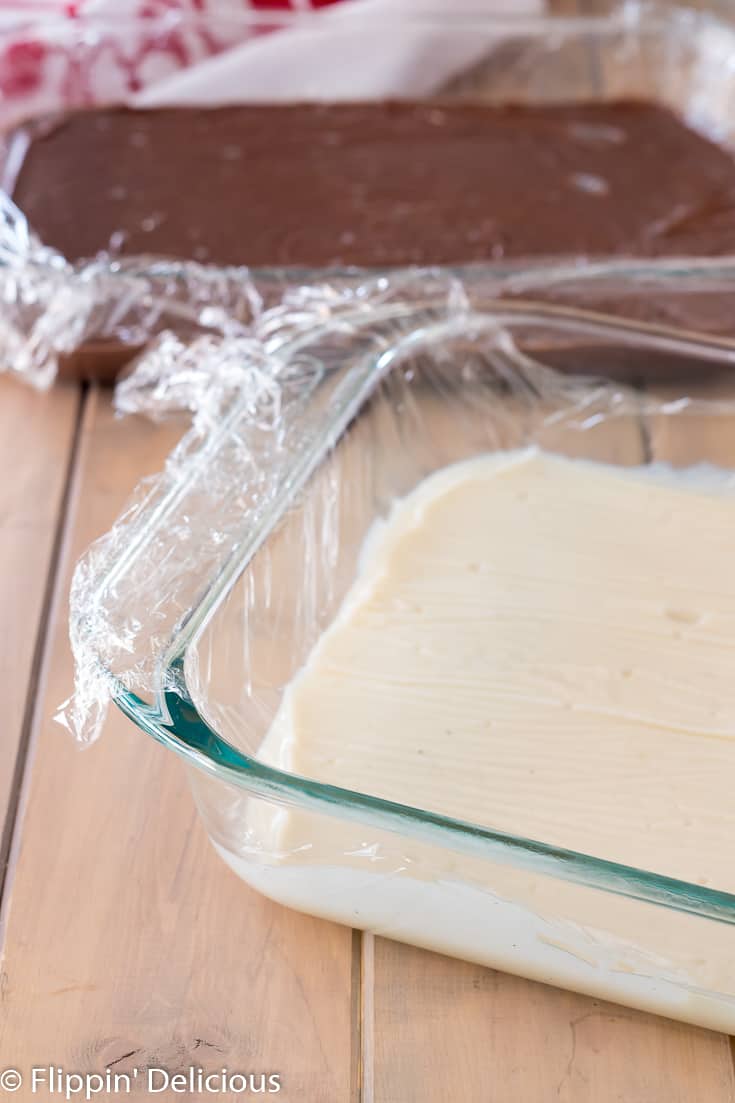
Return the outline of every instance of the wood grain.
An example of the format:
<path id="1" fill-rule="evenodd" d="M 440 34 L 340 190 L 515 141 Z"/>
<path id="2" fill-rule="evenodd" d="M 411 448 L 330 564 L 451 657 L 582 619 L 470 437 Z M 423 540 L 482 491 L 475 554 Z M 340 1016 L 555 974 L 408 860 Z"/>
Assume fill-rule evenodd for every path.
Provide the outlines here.
<path id="1" fill-rule="evenodd" d="M 6 377 L 0 381 L 0 493 L 0 679 L 3 714 L 3 743 L 0 765 L 0 886 L 10 837 L 6 816 L 14 801 L 28 728 L 29 692 L 38 665 L 39 635 L 43 630 L 48 597 L 47 582 L 54 555 L 79 405 L 79 391 L 74 387 L 59 388 L 44 395 Z"/>
<path id="2" fill-rule="evenodd" d="M 735 1096 L 727 1039 L 722 1036 L 411 948 L 377 938 L 375 948 L 375 1103 L 433 1103 L 453 1098 L 468 1103 L 527 1101 L 531 1103 L 711 1103 L 731 1103 Z"/>
<path id="3" fill-rule="evenodd" d="M 69 1069 L 95 1072 L 114 1062 L 118 1072 L 155 1065 L 174 1071 L 188 1066 L 282 1075 L 281 1099 L 343 1103 L 350 1098 L 352 1038 L 352 938 L 350 930 L 307 918 L 269 903 L 241 883 L 211 851 L 179 764 L 118 714 L 111 715 L 103 738 L 85 753 L 77 750 L 50 717 L 70 689 L 72 674 L 63 606 L 54 627 L 49 676 L 7 922 L 1 991 L 0 1053 L 20 1069 L 52 1061 Z M 105 400 L 93 398 L 84 430 L 80 489 L 66 574 L 80 550 L 112 522 L 139 476 L 159 468 L 177 433 L 132 419 L 115 421 Z M 151 1098 L 141 1090 L 127 1098 Z"/>
<path id="4" fill-rule="evenodd" d="M 374 1103 L 441 1103 L 449 1097 L 473 1103 L 489 1100 L 527 1100 L 531 1103 L 628 1103 L 734 1103 L 735 1089 L 729 1043 L 723 1036 L 443 957 L 377 938 L 371 956 L 373 973 Z M 594 457 L 627 463 L 643 462 L 652 435 L 634 418 L 601 423 L 594 431 Z M 562 434 L 546 444 L 570 453 L 590 447 L 585 434 Z M 735 438 L 735 418 L 730 430 Z"/>

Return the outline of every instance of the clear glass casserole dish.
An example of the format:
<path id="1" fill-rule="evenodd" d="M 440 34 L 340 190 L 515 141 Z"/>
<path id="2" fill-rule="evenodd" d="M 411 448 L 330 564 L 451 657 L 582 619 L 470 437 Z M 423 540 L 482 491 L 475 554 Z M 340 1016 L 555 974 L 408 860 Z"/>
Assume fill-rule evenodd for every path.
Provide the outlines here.
<path id="1" fill-rule="evenodd" d="M 77 569 L 72 594 L 71 636 L 78 667 L 77 693 L 64 715 L 82 738 L 95 736 L 109 696 L 138 726 L 185 759 L 202 819 L 218 852 L 243 879 L 280 902 L 348 924 L 527 976 L 722 1030 L 735 1031 L 735 893 L 587 854 L 582 837 L 576 850 L 498 830 L 491 807 L 481 822 L 466 822 L 402 798 L 406 773 L 393 776 L 390 800 L 371 787 L 337 787 L 318 775 L 298 776 L 274 756 L 267 742 L 285 692 L 331 624 L 360 571 L 361 550 L 375 522 L 431 472 L 472 456 L 533 445 L 553 453 L 648 469 L 662 459 L 676 465 L 735 464 L 735 450 L 726 446 L 735 404 L 732 400 L 652 395 L 558 373 L 543 365 L 546 353 L 583 345 L 594 373 L 597 348 L 733 367 L 735 346 L 726 340 L 679 337 L 548 307 L 500 304 L 479 285 L 435 273 L 408 272 L 338 287 L 304 288 L 265 316 L 261 338 L 203 339 L 178 355 L 185 378 L 198 367 L 217 381 L 161 477 L 147 486 L 110 534 L 93 547 Z M 735 477 L 721 472 L 716 476 L 730 489 Z"/>
<path id="2" fill-rule="evenodd" d="M 347 5 L 306 13 L 240 12 L 205 18 L 187 11 L 145 21 L 88 16 L 4 25 L 0 31 L 0 84 L 4 89 L 2 129 L 55 111 L 125 101 L 141 105 L 281 101 L 449 97 L 502 104 L 642 98 L 669 107 L 694 127 L 727 146 L 734 145 L 735 27 L 709 13 L 679 7 L 624 3 L 603 16 L 488 17 L 480 12 L 453 13 L 450 20 L 425 11 L 377 19 Z M 28 226 L 7 221 L 0 250 L 0 291 L 4 304 L 4 362 L 18 364 L 17 370 L 44 383 L 60 361 L 97 377 L 112 378 L 133 351 L 162 328 L 162 318 L 189 333 L 198 327 L 216 270 L 190 264 L 183 293 L 162 279 L 146 280 L 135 258 L 102 257 L 90 265 L 64 265 L 61 258 L 28 242 Z M 591 281 L 580 293 L 585 307 L 706 332 L 731 332 L 726 287 L 687 296 L 686 310 L 669 295 L 676 262 L 650 261 L 645 297 L 628 294 L 626 281 Z M 578 289 L 571 275 L 584 256 L 494 264 L 499 279 L 514 281 L 530 269 L 524 297 L 556 297 L 555 274 L 544 291 L 544 270 L 565 264 L 564 301 L 574 302 Z M 11 193 L 27 134 L 17 132 L 5 143 L 2 180 Z M 301 283 L 314 278 L 314 272 L 282 271 L 280 283 Z M 242 322 L 253 304 L 236 302 L 226 307 Z M 285 49 L 288 65 L 274 64 Z"/>

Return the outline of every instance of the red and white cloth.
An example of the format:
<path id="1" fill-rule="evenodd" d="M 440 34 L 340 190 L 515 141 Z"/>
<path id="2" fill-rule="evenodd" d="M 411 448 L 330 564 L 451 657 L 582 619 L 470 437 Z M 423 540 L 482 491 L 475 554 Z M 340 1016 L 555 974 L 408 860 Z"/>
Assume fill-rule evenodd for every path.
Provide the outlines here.
<path id="1" fill-rule="evenodd" d="M 69 107 L 91 106 L 96 103 L 125 102 L 145 106 L 304 98 L 353 98 L 398 95 L 420 95 L 488 50 L 482 35 L 449 33 L 410 24 L 410 16 L 417 11 L 441 12 L 441 0 L 52 0 L 0 1 L 0 129 L 32 116 Z M 462 0 L 462 13 L 528 15 L 541 11 L 544 0 Z M 319 10 L 308 28 L 301 19 L 289 27 L 289 15 Z M 449 14 L 457 14 L 456 0 L 442 0 Z M 359 35 L 349 25 L 355 17 L 362 21 Z"/>

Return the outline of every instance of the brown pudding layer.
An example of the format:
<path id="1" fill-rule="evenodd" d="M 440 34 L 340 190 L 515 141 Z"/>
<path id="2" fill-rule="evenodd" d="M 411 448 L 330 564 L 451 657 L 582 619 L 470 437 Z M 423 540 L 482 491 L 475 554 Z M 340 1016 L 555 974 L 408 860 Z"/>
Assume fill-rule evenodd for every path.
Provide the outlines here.
<path id="1" fill-rule="evenodd" d="M 445 264 L 544 256 L 721 254 L 735 251 L 735 161 L 719 147 L 691 130 L 664 108 L 634 102 L 528 107 L 500 107 L 459 103 L 384 103 L 235 107 L 218 109 L 98 110 L 67 116 L 31 142 L 17 177 L 14 195 L 40 237 L 73 260 L 105 250 L 127 254 L 155 253 L 216 263 L 295 266 Z"/>
<path id="2" fill-rule="evenodd" d="M 14 197 L 43 241 L 74 260 L 106 251 L 125 255 L 156 254 L 216 263 L 298 267 L 431 265 L 548 257 L 627 255 L 642 257 L 735 253 L 735 159 L 662 108 L 641 102 L 502 107 L 448 101 L 230 107 L 218 109 L 98 110 L 66 116 L 39 130 L 26 151 L 15 182 Z M 730 333 L 732 324 L 717 313 L 707 328 Z M 606 309 L 629 314 L 631 304 L 605 302 Z M 647 304 L 637 303 L 636 316 L 649 318 Z M 667 304 L 658 302 L 649 317 L 657 319 Z M 696 318 L 682 317 L 681 324 L 696 329 Z"/>

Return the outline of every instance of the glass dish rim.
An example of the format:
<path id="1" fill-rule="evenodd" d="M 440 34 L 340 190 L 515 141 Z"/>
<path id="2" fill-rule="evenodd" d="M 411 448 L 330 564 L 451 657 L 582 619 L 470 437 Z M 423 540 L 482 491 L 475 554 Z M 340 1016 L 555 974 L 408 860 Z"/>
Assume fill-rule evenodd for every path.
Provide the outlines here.
<path id="1" fill-rule="evenodd" d="M 70 36 L 82 32 L 140 28 L 152 33 L 165 33 L 176 28 L 223 26 L 304 28 L 312 24 L 332 29 L 335 15 L 346 25 L 441 27 L 456 26 L 465 29 L 480 26 L 492 29 L 528 33 L 547 32 L 551 24 L 556 30 L 589 32 L 634 29 L 642 23 L 650 23 L 655 27 L 665 24 L 713 22 L 735 29 L 730 21 L 720 13 L 676 3 L 672 6 L 660 0 L 620 0 L 608 11 L 577 14 L 544 10 L 536 13 L 486 12 L 460 4 L 449 13 L 445 8 L 427 8 L 366 15 L 362 10 L 332 7 L 295 9 L 270 9 L 242 8 L 208 14 L 195 10 L 167 10 L 148 16 L 116 12 L 82 11 L 71 16 L 56 4 L 38 3 L 32 10 L 14 4 L 4 9 L 5 17 L 0 26 L 0 40 L 32 27 L 55 34 L 60 30 L 67 31 Z"/>
<path id="2" fill-rule="evenodd" d="M 383 830 L 403 832 L 427 842 L 605 891 L 735 925 L 735 895 L 518 836 L 299 776 L 264 764 L 234 747 L 214 730 L 197 708 L 187 685 L 184 667 L 185 655 L 260 546 L 267 540 L 279 516 L 315 470 L 320 460 L 305 473 L 303 481 L 277 502 L 277 510 L 210 580 L 204 593 L 177 628 L 166 653 L 161 657 L 152 703 L 143 700 L 107 668 L 104 673 L 112 687 L 112 701 L 137 726 L 183 758 L 191 766 L 220 781 L 251 792 L 254 796 L 361 822 Z M 566 324 L 599 325 L 645 347 L 701 354 L 724 353 L 735 360 L 735 340 L 716 338 L 615 318 L 571 308 L 528 303 L 509 309 L 523 320 L 530 314 L 548 324 L 549 314 L 562 313 Z M 329 332 L 330 323 L 285 340 L 273 350 L 282 362 L 304 345 Z M 615 262 L 596 264 L 595 273 L 630 271 L 645 275 L 658 274 L 658 262 Z M 369 355 L 375 373 L 385 370 L 397 345 Z M 675 285 L 685 267 L 700 271 L 701 265 L 677 260 L 678 269 L 670 281 Z M 735 270 L 735 260 L 707 263 L 707 269 Z M 353 410 L 335 409 L 334 419 L 350 422 Z M 217 434 L 226 433 L 229 417 L 218 427 Z M 233 416 L 243 407 L 235 402 Z M 333 437 L 336 444 L 344 426 Z M 99 585 L 109 585 L 109 574 Z"/>

